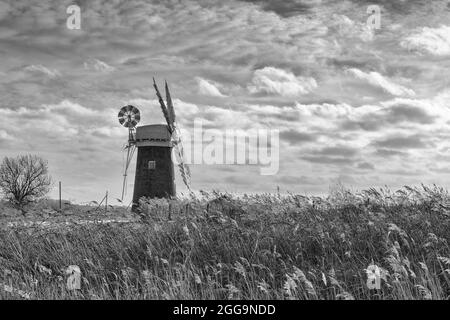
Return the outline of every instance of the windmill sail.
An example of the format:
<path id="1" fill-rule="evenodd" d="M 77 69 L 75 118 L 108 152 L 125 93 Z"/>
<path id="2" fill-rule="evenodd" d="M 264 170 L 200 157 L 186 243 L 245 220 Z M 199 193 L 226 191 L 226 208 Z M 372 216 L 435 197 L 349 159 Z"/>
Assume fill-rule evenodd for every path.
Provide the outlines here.
<path id="1" fill-rule="evenodd" d="M 165 82 L 165 88 L 167 107 L 163 100 L 156 84 L 155 79 L 153 79 L 156 92 L 158 98 L 165 118 L 169 128 L 169 130 L 172 135 L 173 140 L 179 169 L 182 179 L 188 189 L 192 194 L 191 185 L 191 178 L 190 171 L 188 166 L 184 160 L 184 151 L 181 139 L 181 134 L 177 126 L 175 121 L 176 117 L 172 100 L 167 82 Z"/>
<path id="2" fill-rule="evenodd" d="M 190 170 L 188 165 L 184 163 L 184 156 L 183 147 L 180 139 L 179 142 L 176 146 L 176 150 L 178 154 L 179 161 L 180 163 L 178 164 L 180 172 L 182 178 L 184 183 L 190 192 L 192 192 L 191 187 L 191 177 Z"/>
<path id="3" fill-rule="evenodd" d="M 184 158 L 184 150 L 181 138 L 181 134 L 179 129 L 175 126 L 175 130 L 173 135 L 172 135 L 175 146 L 176 157 L 178 162 L 178 165 L 182 179 L 184 183 L 190 192 L 192 192 L 191 189 L 191 176 L 189 166 L 185 163 Z"/>
<path id="4" fill-rule="evenodd" d="M 167 107 L 170 121 L 173 127 L 175 127 L 176 118 L 172 100 L 170 94 L 170 93 L 167 82 L 165 82 L 166 99 L 167 103 Z"/>
<path id="5" fill-rule="evenodd" d="M 161 95 L 157 86 L 155 79 L 153 77 L 153 85 L 156 91 L 157 96 L 162 110 L 163 114 L 168 126 L 169 130 L 170 133 L 172 134 L 174 130 L 173 131 L 173 126 L 170 117 L 169 112 Z"/>
<path id="6" fill-rule="evenodd" d="M 180 138 L 178 138 L 178 140 L 175 145 L 175 149 L 177 153 L 178 157 L 178 161 L 179 163 L 178 165 L 180 172 L 182 178 L 184 183 L 190 192 L 192 192 L 191 187 L 191 179 L 190 170 L 188 166 L 184 161 L 184 152 L 182 142 Z"/>

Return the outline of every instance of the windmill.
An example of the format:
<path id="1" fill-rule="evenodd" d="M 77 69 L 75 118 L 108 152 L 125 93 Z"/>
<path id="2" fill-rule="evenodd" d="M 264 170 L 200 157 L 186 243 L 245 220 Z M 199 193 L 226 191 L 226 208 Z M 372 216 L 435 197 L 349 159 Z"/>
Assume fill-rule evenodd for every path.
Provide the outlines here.
<path id="1" fill-rule="evenodd" d="M 136 149 L 137 153 L 136 170 L 133 197 L 133 211 L 136 207 L 140 197 L 157 198 L 170 197 L 175 196 L 174 169 L 174 165 L 172 157 L 172 152 L 174 149 L 179 170 L 184 183 L 191 194 L 189 167 L 184 163 L 184 154 L 180 131 L 176 123 L 176 118 L 173 103 L 170 94 L 167 82 L 165 83 L 166 103 L 163 99 L 154 78 L 153 84 L 163 114 L 167 124 L 155 124 L 136 127 L 140 119 L 140 114 L 138 109 L 132 106 L 124 106 L 119 113 L 119 122 L 129 129 L 129 140 L 126 148 L 127 152 L 127 156 L 125 164 L 124 177 L 122 192 L 122 201 L 125 193 L 127 173 L 129 166 Z"/>

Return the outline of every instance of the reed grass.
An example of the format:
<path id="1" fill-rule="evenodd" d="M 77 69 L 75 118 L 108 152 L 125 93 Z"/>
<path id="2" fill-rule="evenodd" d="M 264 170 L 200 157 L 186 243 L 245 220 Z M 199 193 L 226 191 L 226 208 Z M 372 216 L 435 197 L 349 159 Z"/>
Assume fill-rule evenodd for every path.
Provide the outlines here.
<path id="1" fill-rule="evenodd" d="M 173 200 L 155 200 L 141 201 L 140 223 L 72 226 L 56 229 L 9 228 L 0 233 L 0 299 L 300 299 L 448 299 L 450 295 L 450 199 L 446 190 L 435 186 L 417 188 L 406 187 L 396 192 L 372 189 L 359 193 L 352 193 L 345 189 L 335 190 L 327 197 L 309 197 L 291 194 L 287 195 L 273 194 L 236 196 L 220 193 L 203 193 L 202 197 Z M 71 265 L 79 266 L 82 278 L 80 290 L 67 290 L 65 269 Z M 369 289 L 367 285 L 367 268 L 371 265 L 379 266 L 383 276 L 380 289 Z"/>

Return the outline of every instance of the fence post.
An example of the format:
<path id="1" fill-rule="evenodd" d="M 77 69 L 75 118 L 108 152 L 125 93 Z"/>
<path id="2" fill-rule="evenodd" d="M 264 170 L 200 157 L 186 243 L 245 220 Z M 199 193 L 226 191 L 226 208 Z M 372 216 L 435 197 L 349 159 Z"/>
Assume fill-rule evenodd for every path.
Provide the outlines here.
<path id="1" fill-rule="evenodd" d="M 59 181 L 59 209 L 61 213 L 62 210 L 62 196 L 61 185 L 61 181 Z"/>
<path id="2" fill-rule="evenodd" d="M 108 205 L 108 191 L 106 191 L 105 200 L 105 213 L 107 213 Z"/>

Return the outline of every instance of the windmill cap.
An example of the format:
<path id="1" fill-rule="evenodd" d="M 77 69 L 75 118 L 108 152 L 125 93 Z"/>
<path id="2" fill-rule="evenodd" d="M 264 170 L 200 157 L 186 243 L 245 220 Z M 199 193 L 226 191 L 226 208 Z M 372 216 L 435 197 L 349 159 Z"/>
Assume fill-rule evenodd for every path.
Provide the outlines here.
<path id="1" fill-rule="evenodd" d="M 136 147 L 149 146 L 156 146 L 171 147 L 173 146 L 171 140 L 171 135 L 168 129 L 167 125 L 161 124 L 151 125 L 141 126 L 136 128 Z"/>

